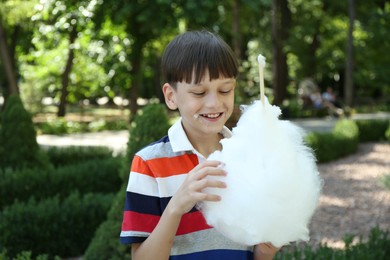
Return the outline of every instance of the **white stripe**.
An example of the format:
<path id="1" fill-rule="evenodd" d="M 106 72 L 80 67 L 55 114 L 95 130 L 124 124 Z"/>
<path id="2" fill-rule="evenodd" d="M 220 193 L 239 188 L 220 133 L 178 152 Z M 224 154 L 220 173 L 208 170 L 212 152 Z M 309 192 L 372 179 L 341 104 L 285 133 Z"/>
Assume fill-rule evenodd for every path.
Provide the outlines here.
<path id="1" fill-rule="evenodd" d="M 139 193 L 140 194 L 152 196 L 159 196 L 158 187 L 155 178 L 149 176 L 144 174 L 137 173 L 132 171 L 130 174 L 127 190 L 129 192 Z"/>
<path id="2" fill-rule="evenodd" d="M 178 174 L 180 175 L 176 175 L 163 178 L 158 178 L 156 179 L 158 183 L 159 187 L 159 196 L 162 197 L 170 197 L 174 195 L 182 184 L 187 176 L 187 174 Z"/>
<path id="3" fill-rule="evenodd" d="M 132 192 L 145 195 L 159 197 L 169 197 L 173 196 L 184 181 L 187 175 L 188 174 L 182 174 L 161 178 L 154 178 L 150 176 L 136 172 L 131 172 L 130 175 L 128 184 L 127 189 L 128 192 Z"/>
<path id="4" fill-rule="evenodd" d="M 121 237 L 128 237 L 132 236 L 139 237 L 147 237 L 151 234 L 147 232 L 133 231 L 121 231 L 120 236 Z"/>

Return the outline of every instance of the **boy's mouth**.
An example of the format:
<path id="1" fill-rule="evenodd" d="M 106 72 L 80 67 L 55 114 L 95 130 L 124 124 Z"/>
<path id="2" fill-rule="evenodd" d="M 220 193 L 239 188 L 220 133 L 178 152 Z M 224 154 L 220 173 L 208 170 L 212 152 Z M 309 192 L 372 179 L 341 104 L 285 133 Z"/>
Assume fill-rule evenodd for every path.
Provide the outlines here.
<path id="1" fill-rule="evenodd" d="M 200 114 L 200 116 L 208 119 L 215 119 L 219 118 L 224 114 L 222 113 L 212 113 L 208 114 Z"/>

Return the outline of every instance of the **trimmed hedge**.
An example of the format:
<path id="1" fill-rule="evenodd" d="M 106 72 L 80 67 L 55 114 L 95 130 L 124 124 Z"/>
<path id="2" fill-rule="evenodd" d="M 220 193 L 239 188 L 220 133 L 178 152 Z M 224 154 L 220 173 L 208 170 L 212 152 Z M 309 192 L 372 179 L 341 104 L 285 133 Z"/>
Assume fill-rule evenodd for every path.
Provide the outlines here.
<path id="1" fill-rule="evenodd" d="M 33 255 L 46 254 L 53 256 L 58 255 L 65 257 L 77 256 L 82 255 L 92 238 L 99 224 L 106 218 L 106 214 L 111 204 L 113 198 L 113 194 L 106 194 L 90 193 L 83 196 L 76 192 L 72 194 L 62 201 L 58 196 L 46 199 L 39 202 L 31 198 L 28 202 L 18 202 L 8 207 L 4 208 L 0 214 L 0 251 L 6 250 L 11 258 L 23 251 L 31 251 Z"/>
<path id="2" fill-rule="evenodd" d="M 53 146 L 46 149 L 47 154 L 51 163 L 56 167 L 57 167 L 69 164 L 74 164 L 80 162 L 85 162 L 86 160 L 101 159 L 107 159 L 112 157 L 113 152 L 110 148 L 101 146 L 79 146 L 57 147 Z"/>
<path id="3" fill-rule="evenodd" d="M 357 120 L 355 121 L 359 129 L 359 138 L 360 142 L 381 141 L 386 139 L 386 130 L 388 129 L 389 125 L 389 120 Z"/>
<path id="4" fill-rule="evenodd" d="M 360 238 L 360 241 L 356 244 L 352 246 L 353 236 L 348 236 L 344 239 L 345 245 L 345 250 L 330 248 L 326 245 L 320 245 L 319 248 L 312 248 L 306 245 L 304 248 L 290 247 L 283 248 L 280 252 L 277 253 L 274 259 L 279 260 L 308 259 L 306 260 L 329 259 L 364 259 L 387 260 L 390 253 L 390 239 L 388 231 L 381 231 L 378 227 L 371 230 L 367 243 Z"/>
<path id="5" fill-rule="evenodd" d="M 0 168 L 6 169 L 7 168 L 18 169 L 27 167 L 44 168 L 50 167 L 48 159 L 45 153 L 40 148 L 36 139 L 36 133 L 31 116 L 24 107 L 19 95 L 13 93 L 7 100 L 4 110 L 1 115 L 0 140 Z"/>
<path id="6" fill-rule="evenodd" d="M 359 142 L 359 130 L 355 122 L 351 120 L 344 119 L 337 122 L 332 132 L 328 133 L 309 133 L 305 138 L 308 145 L 313 149 L 316 156 L 318 162 L 327 162 L 353 153 L 357 151 Z"/>
<path id="7" fill-rule="evenodd" d="M 125 202 L 126 188 L 124 184 L 114 199 L 106 221 L 102 223 L 96 232 L 95 236 L 88 247 L 84 255 L 84 260 L 103 260 L 107 259 L 116 260 L 127 259 L 131 259 L 131 251 L 130 246 L 125 246 L 120 244 L 119 239 L 119 235 L 121 228 L 122 219 L 123 215 L 123 207 Z"/>
<path id="8" fill-rule="evenodd" d="M 121 165 L 121 158 L 111 158 L 102 160 L 98 159 L 94 160 L 89 160 L 85 162 L 67 166 L 52 170 L 48 170 L 26 169 L 17 171 L 7 170 L 0 172 L 0 209 L 3 207 L 12 203 L 16 200 L 25 201 L 32 197 L 36 199 L 41 199 L 58 195 L 62 198 L 67 196 L 73 191 L 79 191 L 80 193 L 97 192 L 108 193 L 117 192 L 121 184 L 121 180 L 119 176 L 119 172 Z"/>
<path id="9" fill-rule="evenodd" d="M 165 106 L 160 104 L 150 104 L 138 112 L 131 125 L 127 153 L 127 158 L 124 162 L 122 171 L 123 173 L 122 178 L 124 183 L 116 197 L 108 216 L 108 219 L 100 226 L 86 252 L 85 259 L 97 260 L 114 259 L 130 259 L 130 247 L 120 244 L 119 239 L 123 214 L 123 206 L 125 201 L 126 189 L 126 185 L 128 180 L 130 164 L 129 160 L 133 158 L 134 154 L 143 147 L 159 139 L 168 133 L 167 132 L 170 125 Z"/>

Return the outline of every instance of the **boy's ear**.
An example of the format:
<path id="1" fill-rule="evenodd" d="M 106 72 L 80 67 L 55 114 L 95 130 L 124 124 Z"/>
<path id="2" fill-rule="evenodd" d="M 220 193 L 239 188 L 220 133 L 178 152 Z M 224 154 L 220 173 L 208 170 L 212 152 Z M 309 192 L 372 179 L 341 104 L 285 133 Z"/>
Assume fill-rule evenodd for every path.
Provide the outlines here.
<path id="1" fill-rule="evenodd" d="M 176 95 L 175 90 L 169 83 L 165 83 L 163 86 L 163 93 L 165 98 L 165 102 L 169 109 L 174 110 L 175 110 L 178 108 L 176 102 Z"/>

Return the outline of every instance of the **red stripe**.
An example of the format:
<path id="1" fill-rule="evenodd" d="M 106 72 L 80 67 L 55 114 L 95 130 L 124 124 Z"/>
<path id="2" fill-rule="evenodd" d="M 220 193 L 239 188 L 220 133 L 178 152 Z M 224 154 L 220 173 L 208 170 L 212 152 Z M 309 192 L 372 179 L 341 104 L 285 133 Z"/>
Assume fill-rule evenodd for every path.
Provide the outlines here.
<path id="1" fill-rule="evenodd" d="M 205 221 L 204 217 L 200 211 L 196 211 L 194 212 L 185 214 L 182 218 L 177 232 L 176 235 L 181 235 L 190 233 L 211 228 L 211 226 L 207 225 L 206 221 Z"/>
<path id="2" fill-rule="evenodd" d="M 147 175 L 155 178 L 159 178 L 172 176 L 187 173 L 193 169 L 198 163 L 198 157 L 194 154 L 184 154 L 184 155 L 172 157 L 166 157 L 153 159 L 145 161 L 139 156 L 135 156 L 133 160 L 131 170 L 135 172 Z"/>
<path id="3" fill-rule="evenodd" d="M 137 156 L 134 156 L 131 167 L 131 171 L 132 171 L 143 174 L 153 177 L 153 173 L 152 172 L 149 168 L 146 162 L 140 157 L 136 155 Z"/>
<path id="4" fill-rule="evenodd" d="M 125 211 L 123 220 L 122 225 L 122 231 L 133 231 L 146 232 L 151 233 L 157 225 L 160 219 L 160 216 L 138 213 L 131 211 Z M 211 228 L 206 222 L 201 212 L 197 211 L 185 214 L 182 218 L 179 225 L 176 235 L 182 235 L 194 232 Z"/>
<path id="5" fill-rule="evenodd" d="M 184 154 L 184 155 L 172 157 L 159 158 L 148 160 L 148 164 L 151 170 L 154 174 L 156 178 L 160 177 L 160 178 L 187 173 L 193 169 L 198 163 L 197 155 L 193 154 Z"/>
<path id="6" fill-rule="evenodd" d="M 151 233 L 153 231 L 160 219 L 160 216 L 139 213 L 131 211 L 125 211 L 124 214 L 122 225 L 122 231 L 132 231 L 147 232 Z"/>

